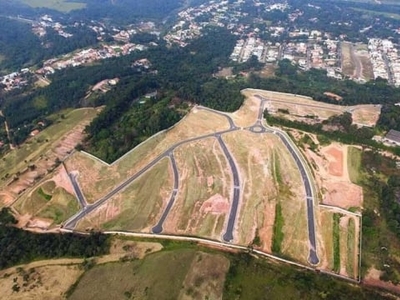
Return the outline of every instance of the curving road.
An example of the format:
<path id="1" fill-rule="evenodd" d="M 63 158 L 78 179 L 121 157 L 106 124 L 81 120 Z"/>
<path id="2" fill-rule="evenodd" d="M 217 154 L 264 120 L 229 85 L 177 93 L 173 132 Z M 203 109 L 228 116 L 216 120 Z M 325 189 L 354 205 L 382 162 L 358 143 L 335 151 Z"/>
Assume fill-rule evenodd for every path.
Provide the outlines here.
<path id="1" fill-rule="evenodd" d="M 152 228 L 152 232 L 156 234 L 162 233 L 163 229 L 163 224 L 169 213 L 175 201 L 176 196 L 178 192 L 179 186 L 179 175 L 174 156 L 172 152 L 171 153 L 170 151 L 169 156 L 173 170 L 174 176 L 174 187 L 169 201 L 166 208 L 163 213 L 157 225 Z"/>
<path id="2" fill-rule="evenodd" d="M 262 125 L 266 130 L 275 134 L 279 137 L 293 157 L 300 172 L 304 186 L 306 194 L 307 214 L 309 242 L 310 245 L 309 250 L 309 255 L 308 260 L 310 264 L 315 265 L 319 264 L 319 259 L 317 253 L 316 240 L 315 229 L 314 206 L 314 197 L 312 185 L 312 178 L 306 164 L 303 160 L 297 148 L 290 139 L 285 132 L 279 129 L 270 127 L 267 124 L 266 126 Z M 269 100 L 259 95 L 255 95 L 261 102 L 259 114 L 258 118 L 260 119 L 264 111 L 264 104 Z"/>
<path id="3" fill-rule="evenodd" d="M 209 108 L 199 106 L 198 108 L 214 112 L 227 118 L 230 128 L 226 130 L 188 139 L 177 143 L 173 145 L 136 173 L 93 204 L 87 204 L 79 185 L 76 180 L 76 175 L 70 173 L 69 175 L 79 201 L 84 208 L 64 223 L 64 228 L 68 229 L 72 229 L 76 226 L 77 222 L 110 199 L 116 194 L 120 192 L 154 166 L 165 157 L 169 158 L 172 165 L 174 176 L 174 187 L 167 205 L 159 221 L 152 229 L 153 234 L 160 234 L 163 230 L 163 225 L 170 211 L 174 204 L 179 188 L 179 174 L 173 153 L 176 148 L 184 144 L 211 137 L 216 137 L 231 169 L 233 181 L 233 193 L 231 203 L 231 207 L 227 224 L 226 230 L 222 237 L 225 242 L 232 242 L 234 238 L 233 233 L 237 215 L 241 192 L 241 186 L 238 168 L 231 154 L 223 140 L 222 135 L 229 132 L 240 130 L 229 115 Z M 252 132 L 261 134 L 267 132 L 275 134 L 280 138 L 294 159 L 302 177 L 306 193 L 309 238 L 310 244 L 309 263 L 316 266 L 319 262 L 316 250 L 315 223 L 314 218 L 314 201 L 313 190 L 309 173 L 296 147 L 284 131 L 270 127 L 263 122 L 264 104 L 269 100 L 257 95 L 256 95 L 261 101 L 257 121 L 253 126 L 246 128 Z"/>
<path id="4" fill-rule="evenodd" d="M 231 122 L 231 127 L 228 129 L 217 133 L 213 133 L 201 136 L 188 139 L 177 143 L 173 145 L 144 167 L 139 171 L 135 174 L 127 179 L 114 189 L 94 203 L 86 206 L 80 211 L 65 222 L 63 227 L 69 229 L 73 229 L 80 220 L 103 204 L 115 195 L 126 188 L 128 186 L 134 181 L 154 166 L 160 161 L 164 158 L 169 156 L 176 148 L 184 144 L 203 139 L 210 137 L 217 137 L 217 136 L 225 133 L 234 131 L 239 129 L 233 124 Z M 168 214 L 172 206 L 168 205 L 166 210 L 163 214 L 169 215 Z M 238 199 L 233 199 L 232 203 L 240 201 Z M 229 117 L 221 113 L 223 115 L 229 119 Z M 178 175 L 175 180 L 179 180 Z"/>
<path id="5" fill-rule="evenodd" d="M 68 176 L 73 186 L 74 191 L 80 205 L 83 208 L 87 206 L 87 202 L 81 190 L 78 181 L 77 183 L 77 178 L 79 174 L 78 172 L 73 172 L 75 171 L 68 173 Z"/>

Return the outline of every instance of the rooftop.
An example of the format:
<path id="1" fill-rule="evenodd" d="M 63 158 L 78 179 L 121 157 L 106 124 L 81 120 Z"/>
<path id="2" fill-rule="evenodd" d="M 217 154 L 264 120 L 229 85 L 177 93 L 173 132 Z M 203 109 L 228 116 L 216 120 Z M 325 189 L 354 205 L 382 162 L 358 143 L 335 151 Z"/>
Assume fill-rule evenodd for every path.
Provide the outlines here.
<path id="1" fill-rule="evenodd" d="M 400 143 L 400 131 L 397 131 L 392 129 L 392 130 L 389 131 L 386 136 L 386 139 L 399 143 Z"/>

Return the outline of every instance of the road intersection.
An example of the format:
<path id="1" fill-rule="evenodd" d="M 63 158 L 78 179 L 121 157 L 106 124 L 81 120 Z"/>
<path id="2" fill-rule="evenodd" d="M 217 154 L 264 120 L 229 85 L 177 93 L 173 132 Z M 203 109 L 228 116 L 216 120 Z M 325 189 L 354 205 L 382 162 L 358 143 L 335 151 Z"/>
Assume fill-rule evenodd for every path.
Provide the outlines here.
<path id="1" fill-rule="evenodd" d="M 73 172 L 69 173 L 69 177 L 74 188 L 75 193 L 82 208 L 80 211 L 66 221 L 63 226 L 66 229 L 73 230 L 79 221 L 102 205 L 118 193 L 122 191 L 137 179 L 163 159 L 166 158 L 170 160 L 172 166 L 174 179 L 174 184 L 169 201 L 158 222 L 152 229 L 153 234 L 159 234 L 163 232 L 163 225 L 169 214 L 174 204 L 176 197 L 179 192 L 179 174 L 173 153 L 175 149 L 184 144 L 207 138 L 215 138 L 218 142 L 228 163 L 231 170 L 233 184 L 232 187 L 232 195 L 230 211 L 226 226 L 225 232 L 222 237 L 223 241 L 227 243 L 234 243 L 234 231 L 236 223 L 238 209 L 241 197 L 242 187 L 239 170 L 233 157 L 223 140 L 222 136 L 227 133 L 240 130 L 246 130 L 258 134 L 271 133 L 277 135 L 286 147 L 295 161 L 303 180 L 306 196 L 308 225 L 309 245 L 309 255 L 308 260 L 311 265 L 317 265 L 319 262 L 317 251 L 315 231 L 314 208 L 314 191 L 312 177 L 307 165 L 296 146 L 286 133 L 280 129 L 269 127 L 263 120 L 264 106 L 268 99 L 255 95 L 261 101 L 257 119 L 254 125 L 246 128 L 239 128 L 228 114 L 204 107 L 198 105 L 197 109 L 207 110 L 225 117 L 229 121 L 230 128 L 225 130 L 196 137 L 181 141 L 173 145 L 140 170 L 135 174 L 127 179 L 107 194 L 92 204 L 87 203 L 77 181 L 77 174 Z"/>

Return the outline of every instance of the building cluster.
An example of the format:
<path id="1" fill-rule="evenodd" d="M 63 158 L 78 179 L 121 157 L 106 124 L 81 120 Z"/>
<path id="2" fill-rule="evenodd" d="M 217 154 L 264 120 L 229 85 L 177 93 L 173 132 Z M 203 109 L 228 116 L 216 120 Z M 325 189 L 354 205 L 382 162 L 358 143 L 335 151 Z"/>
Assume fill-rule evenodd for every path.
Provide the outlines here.
<path id="1" fill-rule="evenodd" d="M 374 39 L 369 39 L 368 46 L 370 56 L 374 74 L 375 79 L 379 77 L 386 79 L 392 84 L 396 86 L 400 86 L 400 59 L 398 55 L 398 51 L 397 46 L 392 41 L 384 39 L 380 39 L 372 38 Z"/>
<path id="2" fill-rule="evenodd" d="M 92 63 L 99 60 L 126 55 L 136 50 L 141 51 L 145 50 L 147 47 L 143 45 L 139 44 L 128 43 L 123 45 L 107 45 L 103 44 L 100 48 L 96 49 L 91 48 L 79 51 L 70 55 L 65 56 L 59 59 L 51 59 L 44 62 L 42 68 L 36 71 L 37 74 L 46 75 L 54 73 L 56 69 L 57 70 L 69 67 L 75 67 L 83 64 L 87 64 Z"/>
<path id="3" fill-rule="evenodd" d="M 73 36 L 73 34 L 66 32 L 66 30 L 67 26 L 64 25 L 59 22 L 55 22 L 49 15 L 44 15 L 36 22 L 32 22 L 32 32 L 40 37 L 44 36 L 47 32 L 47 28 L 51 28 L 53 29 L 61 36 L 68 38 Z M 75 23 L 74 26 L 79 26 L 79 23 Z"/>
<path id="4" fill-rule="evenodd" d="M 4 77 L 0 77 L 0 82 L 6 92 L 14 89 L 20 88 L 27 85 L 29 81 L 28 82 L 28 77 L 30 73 L 30 69 L 25 68 L 23 70 L 22 68 L 19 72 L 15 72 L 2 76 Z"/>

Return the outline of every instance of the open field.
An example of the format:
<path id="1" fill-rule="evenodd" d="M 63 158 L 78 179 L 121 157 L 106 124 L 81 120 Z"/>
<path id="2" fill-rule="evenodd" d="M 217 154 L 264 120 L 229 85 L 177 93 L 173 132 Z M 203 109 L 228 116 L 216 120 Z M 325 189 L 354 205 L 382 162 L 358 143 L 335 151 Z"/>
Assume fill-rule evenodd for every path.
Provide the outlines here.
<path id="1" fill-rule="evenodd" d="M 298 95 L 253 89 L 245 89 L 246 95 L 260 95 L 269 100 L 266 104 L 266 108 L 269 112 L 273 113 L 278 111 L 278 109 L 288 110 L 290 114 L 283 114 L 283 116 L 300 121 L 304 121 L 306 116 L 317 116 L 321 121 L 335 115 L 342 114 L 347 111 L 352 113 L 353 123 L 366 126 L 375 126 L 379 118 L 381 107 L 380 105 L 365 105 L 345 106 L 337 105 L 316 101 L 309 97 Z"/>
<path id="2" fill-rule="evenodd" d="M 337 143 L 333 143 L 325 147 L 320 146 L 317 152 L 306 149 L 305 154 L 315 174 L 315 178 L 324 204 L 331 205 L 348 209 L 352 207 L 361 207 L 363 202 L 363 195 L 362 188 L 351 181 L 349 176 L 348 159 L 347 157 L 348 153 L 347 146 Z"/>
<path id="3" fill-rule="evenodd" d="M 361 63 L 362 71 L 362 78 L 367 81 L 372 79 L 374 78 L 372 62 L 369 56 L 368 49 L 368 45 L 366 44 L 357 44 L 353 47 L 355 47 L 355 55 L 357 56 Z"/>
<path id="4" fill-rule="evenodd" d="M 355 75 L 355 71 L 356 67 L 354 62 L 353 61 L 351 53 L 352 49 L 351 50 L 352 46 L 351 43 L 346 42 L 342 42 L 341 45 L 341 64 L 343 74 L 347 76 L 354 77 Z"/>
<path id="5" fill-rule="evenodd" d="M 24 193 L 13 205 L 13 208 L 19 213 L 21 221 L 19 225 L 25 227 L 35 227 L 39 220 L 42 228 L 47 228 L 52 225 L 59 225 L 79 210 L 79 206 L 74 194 L 73 188 L 68 177 L 68 175 L 61 164 L 53 173 L 49 174 L 32 189 L 28 192 Z M 27 223 L 22 222 L 25 219 Z"/>
<path id="6" fill-rule="evenodd" d="M 81 258 L 73 259 L 57 259 L 38 261 L 0 271 L 0 291 L 2 299 L 35 299 L 39 300 L 46 299 L 50 300 L 55 299 L 64 299 L 67 291 L 78 279 L 85 271 L 84 265 L 85 261 Z M 101 257 L 97 257 L 91 260 L 97 265 L 110 262 L 118 262 L 121 258 L 128 259 L 142 259 L 148 254 L 162 250 L 162 244 L 151 242 L 138 242 L 114 238 L 110 248 L 110 253 Z M 20 288 L 18 292 L 12 290 Z"/>
<path id="7" fill-rule="evenodd" d="M 116 263 L 97 266 L 86 272 L 79 282 L 76 288 L 69 299 L 193 299 L 222 299 L 223 285 L 229 265 L 229 260 L 223 256 L 205 253 L 188 249 L 181 249 L 173 251 L 165 251 L 150 255 L 145 260 L 122 263 Z M 171 272 L 173 269 L 173 277 Z"/>
<path id="8" fill-rule="evenodd" d="M 31 138 L 20 147 L 7 153 L 0 161 L 0 206 L 9 205 L 23 192 L 32 189 L 37 182 L 53 170 L 74 148 L 77 144 L 81 142 L 84 136 L 83 131 L 85 127 L 98 113 L 101 109 L 86 108 L 84 109 L 70 110 L 48 117 L 53 120 L 54 124 L 45 129 L 35 136 Z"/>
<path id="9" fill-rule="evenodd" d="M 241 91 L 241 92 L 246 98 L 246 100 L 240 108 L 239 110 L 231 114 L 230 115 L 234 121 L 237 126 L 243 127 L 247 127 L 253 125 L 257 119 L 259 106 L 259 100 L 254 97 L 254 95 L 253 90 L 246 89 Z"/>
<path id="10" fill-rule="evenodd" d="M 125 179 L 134 174 L 174 144 L 178 142 L 189 138 L 212 133 L 229 128 L 229 124 L 226 118 L 211 112 L 194 108 L 182 121 L 172 128 L 153 136 L 129 152 L 111 165 L 108 165 L 83 153 L 77 152 L 70 156 L 65 162 L 68 172 L 75 171 L 85 175 L 78 178 L 83 192 L 88 202 L 92 203 L 99 199 L 110 191 Z"/>
<path id="11" fill-rule="evenodd" d="M 169 159 L 165 158 L 147 172 L 137 179 L 123 191 L 117 194 L 97 210 L 88 215 L 78 223 L 78 229 L 85 230 L 89 228 L 116 230 L 125 230 L 150 232 L 152 226 L 156 224 L 168 201 L 173 187 L 172 178 L 172 171 L 170 166 Z"/>
<path id="12" fill-rule="evenodd" d="M 361 157 L 362 153 L 360 149 L 353 147 L 348 147 L 348 158 L 347 162 L 348 164 L 349 178 L 351 182 L 355 184 L 359 183 L 360 179 L 361 161 Z"/>
<path id="13" fill-rule="evenodd" d="M 56 10 L 62 12 L 70 12 L 71 10 L 82 9 L 86 7 L 86 3 L 75 2 L 71 2 L 67 0 L 22 0 L 23 3 L 28 5 L 34 8 L 46 8 Z"/>
<path id="14" fill-rule="evenodd" d="M 236 229 L 238 238 L 238 243 L 242 245 L 249 245 L 253 240 L 257 231 L 260 236 L 262 249 L 271 252 L 271 246 L 272 229 L 274 220 L 275 200 L 277 192 L 275 186 L 271 169 L 273 164 L 272 159 L 274 145 L 280 145 L 277 138 L 273 135 L 268 134 L 260 136 L 246 131 L 239 131 L 222 136 L 225 142 L 237 161 L 240 172 L 243 185 L 241 205 Z"/>
<path id="15" fill-rule="evenodd" d="M 359 232 L 360 218 L 352 215 L 345 215 L 335 212 L 332 210 L 321 209 L 320 214 L 322 236 L 325 248 L 324 259 L 322 266 L 323 268 L 351 278 L 357 278 L 359 270 L 358 251 L 359 253 Z"/>
<path id="16" fill-rule="evenodd" d="M 225 218 L 229 212 L 230 206 L 232 179 L 231 181 L 230 170 L 222 151 L 216 139 L 214 137 L 189 143 L 181 146 L 174 151 L 174 153 L 180 178 L 179 183 L 179 192 L 177 196 L 176 201 L 165 224 L 164 231 L 168 233 L 198 235 L 218 239 L 221 237 Z"/>
<path id="17" fill-rule="evenodd" d="M 257 230 L 261 240 L 261 249 L 267 252 L 271 252 L 273 228 L 275 219 L 275 208 L 277 201 L 281 201 L 282 214 L 285 221 L 282 229 L 284 236 L 281 247 L 283 253 L 305 262 L 307 258 L 308 241 L 307 232 L 306 214 L 304 198 L 305 193 L 301 182 L 301 178 L 294 161 L 289 153 L 276 136 L 271 134 L 258 135 L 244 130 L 224 135 L 224 140 L 238 163 L 243 184 L 243 196 L 237 224 L 238 242 L 243 245 L 249 245 L 253 241 Z M 286 189 L 279 189 L 280 183 Z"/>

